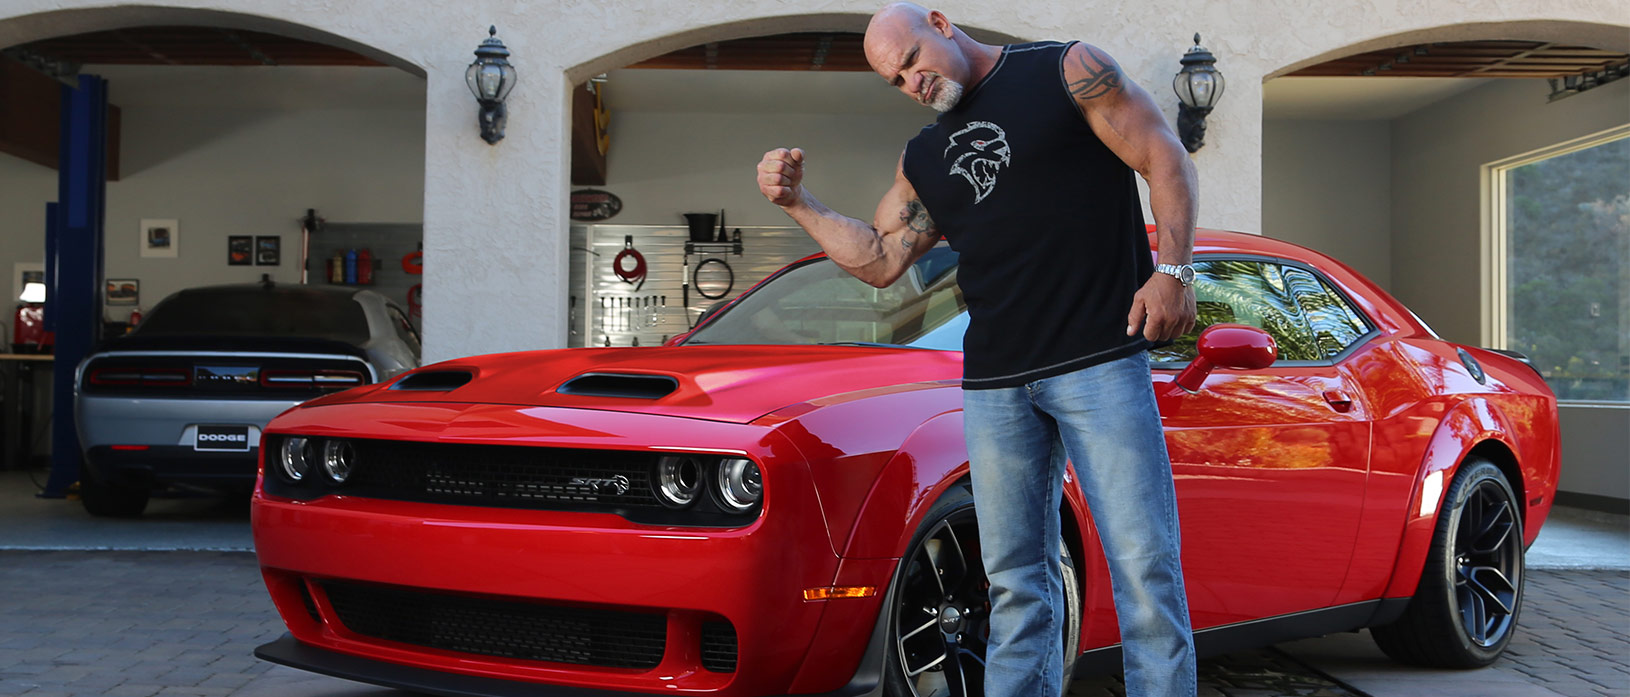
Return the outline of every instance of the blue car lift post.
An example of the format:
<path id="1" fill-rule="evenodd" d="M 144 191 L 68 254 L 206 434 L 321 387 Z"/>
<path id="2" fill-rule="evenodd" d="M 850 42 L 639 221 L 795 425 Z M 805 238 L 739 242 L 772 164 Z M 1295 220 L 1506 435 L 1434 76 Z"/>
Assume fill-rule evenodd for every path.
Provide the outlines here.
<path id="1" fill-rule="evenodd" d="M 92 351 L 100 335 L 100 286 L 102 274 L 107 162 L 107 81 L 97 76 L 80 75 L 77 88 L 63 85 L 59 150 L 59 201 L 47 204 L 46 265 L 47 300 L 44 327 L 55 332 L 52 407 L 51 474 L 41 498 L 63 498 L 80 476 L 81 455 L 74 418 L 74 390 L 77 365 Z"/>

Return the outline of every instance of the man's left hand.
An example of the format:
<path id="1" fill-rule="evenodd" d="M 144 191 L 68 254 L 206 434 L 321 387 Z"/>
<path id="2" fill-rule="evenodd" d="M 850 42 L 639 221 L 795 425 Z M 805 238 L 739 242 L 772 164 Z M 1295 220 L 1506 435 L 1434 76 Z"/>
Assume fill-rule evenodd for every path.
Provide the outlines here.
<path id="1" fill-rule="evenodd" d="M 1196 316 L 1196 302 L 1193 289 L 1185 286 L 1175 277 L 1162 273 L 1155 273 L 1135 295 L 1128 317 L 1127 336 L 1134 336 L 1141 325 L 1145 338 L 1151 341 L 1162 342 L 1174 340 L 1186 334 L 1193 326 Z"/>

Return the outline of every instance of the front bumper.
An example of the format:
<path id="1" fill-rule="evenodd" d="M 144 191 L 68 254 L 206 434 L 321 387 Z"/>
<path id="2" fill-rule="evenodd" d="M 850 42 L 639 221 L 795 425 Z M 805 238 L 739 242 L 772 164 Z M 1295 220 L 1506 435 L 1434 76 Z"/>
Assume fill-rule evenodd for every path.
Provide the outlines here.
<path id="1" fill-rule="evenodd" d="M 305 502 L 256 493 L 251 511 L 256 547 L 267 586 L 295 642 L 270 644 L 260 653 L 269 660 L 368 682 L 448 695 L 577 694 L 584 690 L 653 694 L 760 695 L 831 691 L 852 682 L 883 598 L 807 602 L 803 590 L 832 585 L 888 585 L 894 560 L 840 560 L 830 549 L 821 508 L 803 456 L 782 435 L 760 427 L 578 410 L 535 410 L 524 443 L 568 447 L 623 447 L 663 442 L 666 428 L 702 452 L 737 451 L 761 463 L 766 495 L 759 518 L 742 529 L 636 525 L 614 514 L 510 509 L 331 496 Z M 335 583 L 386 586 L 383 592 L 528 608 L 545 607 L 660 616 L 663 644 L 655 667 L 622 668 L 523 658 L 404 641 L 353 627 L 327 593 Z M 344 432 L 340 406 L 297 410 L 272 426 L 275 431 L 330 437 L 375 437 L 392 434 Z M 722 672 L 704 662 L 704 627 L 724 622 L 734 629 L 737 649 L 734 669 Z M 498 407 L 471 407 L 464 417 L 488 426 L 499 420 Z M 860 680 L 843 694 L 862 694 L 876 685 Z M 522 442 L 487 436 L 482 443 Z M 510 407 L 505 420 L 522 418 Z M 594 443 L 582 440 L 592 427 Z"/>

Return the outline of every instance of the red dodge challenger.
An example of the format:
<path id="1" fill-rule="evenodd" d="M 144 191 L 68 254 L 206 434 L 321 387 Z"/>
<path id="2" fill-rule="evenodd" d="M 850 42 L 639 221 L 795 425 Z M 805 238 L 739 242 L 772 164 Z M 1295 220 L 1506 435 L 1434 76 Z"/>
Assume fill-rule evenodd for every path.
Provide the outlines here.
<path id="1" fill-rule="evenodd" d="M 888 289 L 868 287 L 819 255 L 790 265 L 665 347 L 550 350 L 443 361 L 383 382 L 316 399 L 284 413 L 266 427 L 252 526 L 263 577 L 290 634 L 257 650 L 263 659 L 325 674 L 439 695 L 892 695 L 979 695 L 989 603 L 967 473 L 959 384 L 965 312 L 953 250 L 939 246 Z M 1496 660 L 1512 638 L 1522 603 L 1524 556 L 1550 510 L 1560 467 L 1555 395 L 1521 356 L 1443 341 L 1391 296 L 1344 265 L 1307 249 L 1257 236 L 1201 231 L 1196 244 L 1198 331 L 1154 352 L 1154 381 L 1176 478 L 1191 615 L 1203 655 L 1367 626 L 1389 656 L 1418 665 L 1476 668 Z M 1077 675 L 1118 665 L 1118 637 L 1109 581 L 1090 514 L 1074 486 L 1066 486 L 1062 556 L 1069 616 L 1061 643 Z"/>

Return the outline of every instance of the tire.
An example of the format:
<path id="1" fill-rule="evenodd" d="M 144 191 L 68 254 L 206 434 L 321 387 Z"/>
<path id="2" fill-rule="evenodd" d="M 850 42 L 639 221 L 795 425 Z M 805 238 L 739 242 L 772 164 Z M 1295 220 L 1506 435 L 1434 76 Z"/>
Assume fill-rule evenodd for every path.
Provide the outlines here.
<path id="1" fill-rule="evenodd" d="M 888 625 L 884 675 L 885 694 L 891 697 L 977 697 L 983 694 L 983 664 L 989 633 L 989 586 L 980 559 L 972 492 L 965 486 L 956 486 L 932 506 L 913 537 L 893 579 L 894 591 L 886 608 Z M 1067 687 L 1078 648 L 1082 616 L 1082 588 L 1067 545 L 1061 541 L 1061 570 L 1064 583 L 1066 615 L 1063 633 L 1065 659 L 1063 677 Z M 944 632 L 941 625 L 949 612 L 961 618 L 956 632 Z M 939 572 L 931 575 L 924 572 L 929 569 Z M 944 660 L 953 654 L 957 661 Z"/>
<path id="2" fill-rule="evenodd" d="M 113 484 L 99 481 L 87 467 L 82 467 L 82 474 L 80 482 L 80 495 L 83 506 L 91 515 L 101 517 L 133 518 L 141 516 L 149 500 L 150 493 L 148 489 Z"/>
<path id="3" fill-rule="evenodd" d="M 1473 458 L 1463 463 L 1447 491 L 1418 588 L 1400 620 L 1370 630 L 1378 646 L 1394 660 L 1417 666 L 1466 669 L 1487 666 L 1502 654 L 1515 632 L 1523 594 L 1524 559 L 1523 532 L 1518 500 L 1501 470 L 1487 459 Z"/>

